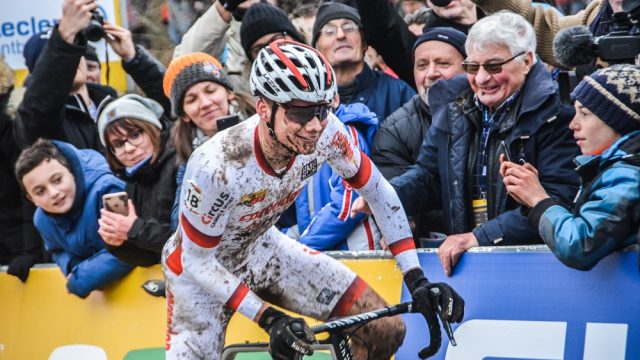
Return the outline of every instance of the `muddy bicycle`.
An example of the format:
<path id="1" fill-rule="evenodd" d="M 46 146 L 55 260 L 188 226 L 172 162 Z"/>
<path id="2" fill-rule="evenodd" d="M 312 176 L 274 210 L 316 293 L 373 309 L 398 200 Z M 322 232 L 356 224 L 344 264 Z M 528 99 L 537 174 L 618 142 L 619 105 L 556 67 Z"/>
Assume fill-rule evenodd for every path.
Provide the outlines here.
<path id="1" fill-rule="evenodd" d="M 315 335 L 329 333 L 328 337 L 312 345 L 315 354 L 308 356 L 297 354 L 294 360 L 304 359 L 325 360 L 354 360 L 349 343 L 349 338 L 356 330 L 370 322 L 379 319 L 409 313 L 420 313 L 415 310 L 412 302 L 406 302 L 346 317 L 334 319 L 310 328 Z M 225 346 L 220 360 L 266 360 L 271 359 L 268 350 L 269 343 L 264 342 L 255 343 L 235 344 Z M 442 339 L 439 321 L 430 321 L 425 317 L 429 331 L 429 345 L 418 352 L 418 356 L 423 359 L 433 356 L 440 348 Z M 457 346 L 449 323 L 440 318 L 452 346 Z M 438 289 L 432 289 L 430 294 L 436 305 L 440 294 Z M 435 313 L 439 316 L 440 312 L 439 305 Z M 292 324 L 300 326 L 298 331 L 303 332 L 300 324 Z"/>

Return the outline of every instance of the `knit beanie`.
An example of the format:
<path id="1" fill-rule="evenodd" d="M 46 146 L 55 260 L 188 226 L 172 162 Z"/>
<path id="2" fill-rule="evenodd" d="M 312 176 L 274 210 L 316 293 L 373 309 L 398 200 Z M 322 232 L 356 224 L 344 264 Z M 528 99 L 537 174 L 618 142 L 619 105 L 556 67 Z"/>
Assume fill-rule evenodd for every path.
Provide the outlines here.
<path id="1" fill-rule="evenodd" d="M 48 42 L 52 31 L 46 31 L 44 32 L 36 33 L 29 38 L 25 44 L 23 50 L 23 56 L 25 60 L 25 64 L 27 67 L 30 73 L 32 73 L 41 54 Z"/>
<path id="2" fill-rule="evenodd" d="M 102 144 L 106 147 L 105 138 L 105 131 L 108 125 L 113 122 L 124 118 L 135 119 L 147 122 L 162 130 L 162 125 L 159 119 L 162 115 L 164 111 L 161 105 L 154 100 L 135 94 L 128 94 L 116 99 L 107 104 L 100 114 L 97 123 L 99 135 Z"/>
<path id="3" fill-rule="evenodd" d="M 233 87 L 231 83 L 227 78 L 220 62 L 212 56 L 205 53 L 197 52 L 184 55 L 173 59 L 166 70 L 163 82 L 163 87 L 165 95 L 170 99 L 173 113 L 177 116 L 183 116 L 183 102 L 184 96 L 191 86 L 204 81 L 211 81 L 219 84 L 227 88 L 228 90 L 233 91 Z"/>
<path id="4" fill-rule="evenodd" d="M 96 62 L 100 62 L 98 56 L 94 47 L 88 44 L 85 52 L 83 56 L 84 56 L 86 60 L 88 60 Z"/>
<path id="5" fill-rule="evenodd" d="M 640 66 L 627 64 L 621 64 L 598 70 L 589 76 L 584 77 L 571 94 L 573 100 L 578 101 L 596 115 L 619 134 L 624 135 L 640 128 Z"/>
<path id="6" fill-rule="evenodd" d="M 421 44 L 427 41 L 439 41 L 447 43 L 454 47 L 465 59 L 466 57 L 465 44 L 467 35 L 460 31 L 450 27 L 435 27 L 431 28 L 428 28 L 416 41 L 414 45 L 412 54 L 414 54 L 417 47 Z"/>
<path id="7" fill-rule="evenodd" d="M 247 57 L 252 60 L 250 53 L 252 45 L 260 38 L 265 35 L 273 33 L 280 33 L 284 32 L 299 42 L 304 42 L 303 38 L 300 36 L 284 11 L 268 3 L 256 3 L 247 10 L 242 19 L 240 31 L 241 44 Z"/>
<path id="8" fill-rule="evenodd" d="M 353 20 L 361 29 L 362 25 L 360 15 L 356 9 L 347 5 L 337 2 L 329 2 L 321 5 L 318 10 L 314 24 L 312 34 L 313 32 L 312 45 L 314 48 L 320 34 L 322 27 L 329 22 L 336 19 L 348 19 Z"/>

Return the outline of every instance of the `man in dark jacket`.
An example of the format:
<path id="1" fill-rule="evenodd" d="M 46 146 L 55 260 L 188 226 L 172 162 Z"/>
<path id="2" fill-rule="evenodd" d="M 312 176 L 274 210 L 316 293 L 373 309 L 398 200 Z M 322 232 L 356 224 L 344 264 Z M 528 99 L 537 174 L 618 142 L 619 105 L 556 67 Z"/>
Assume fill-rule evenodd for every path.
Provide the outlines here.
<path id="1" fill-rule="evenodd" d="M 550 195 L 564 203 L 570 203 L 578 188 L 578 180 L 571 160 L 579 152 L 567 125 L 574 114 L 562 114 L 554 84 L 545 65 L 535 58 L 535 34 L 530 24 L 521 16 L 510 13 L 499 13 L 481 20 L 470 29 L 466 43 L 467 59 L 463 64 L 467 75 L 439 82 L 431 88 L 429 98 L 433 121 L 422 147 L 417 163 L 401 176 L 391 181 L 409 215 L 438 206 L 442 206 L 448 237 L 437 251 L 446 275 L 451 275 L 453 267 L 461 255 L 470 248 L 479 246 L 510 245 L 541 243 L 541 239 L 535 230 L 529 227 L 526 217 L 521 214 L 519 204 L 509 197 L 499 175 L 499 155 L 505 152 L 499 145 L 503 140 L 513 162 L 527 161 L 538 168 L 541 182 Z M 367 210 L 363 202 L 352 207 L 356 211 Z"/>
<path id="2" fill-rule="evenodd" d="M 28 42 L 25 46 L 25 57 L 27 64 L 31 64 L 29 83 L 22 102 L 18 110 L 15 133 L 19 146 L 24 149 L 40 137 L 68 142 L 81 149 L 89 148 L 101 151 L 102 147 L 99 141 L 95 123 L 99 108 L 111 98 L 116 96 L 116 92 L 110 87 L 87 83 L 86 78 L 86 66 L 83 56 L 87 47 L 87 41 L 83 33 L 91 18 L 91 12 L 97 8 L 97 3 L 86 4 L 81 0 L 65 0 L 63 4 L 63 15 L 59 23 L 49 34 L 46 44 L 33 51 Z M 103 28 L 113 38 L 108 40 L 112 47 L 123 59 L 123 65 L 125 69 L 143 89 L 148 96 L 160 102 L 169 111 L 170 105 L 162 91 L 162 80 L 164 67 L 140 47 L 134 47 L 128 30 L 106 23 Z M 159 79 L 152 83 L 144 79 Z M 158 76 L 150 76 L 157 72 Z"/>
<path id="3" fill-rule="evenodd" d="M 372 159 L 386 178 L 391 179 L 400 175 L 417 160 L 421 145 L 428 130 L 431 125 L 431 114 L 427 101 L 429 89 L 440 79 L 446 80 L 463 73 L 462 62 L 466 56 L 464 45 L 466 38 L 465 34 L 452 28 L 439 27 L 429 29 L 417 39 L 413 49 L 415 83 L 418 84 L 418 94 L 388 117 L 380 127 L 373 142 Z"/>
<path id="4" fill-rule="evenodd" d="M 381 125 L 387 116 L 391 114 L 415 95 L 415 90 L 402 80 L 393 78 L 385 73 L 372 70 L 364 61 L 367 45 L 363 35 L 360 17 L 356 9 L 337 2 L 330 2 L 322 5 L 319 9 L 314 23 L 312 45 L 325 56 L 335 71 L 341 103 L 346 104 L 361 102 L 377 115 Z"/>

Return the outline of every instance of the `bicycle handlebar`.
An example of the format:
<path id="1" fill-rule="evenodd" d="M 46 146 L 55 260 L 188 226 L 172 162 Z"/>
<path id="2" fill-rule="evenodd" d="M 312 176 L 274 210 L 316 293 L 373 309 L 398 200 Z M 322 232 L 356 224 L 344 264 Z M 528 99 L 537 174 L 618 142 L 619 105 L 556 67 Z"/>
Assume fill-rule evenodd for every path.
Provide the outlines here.
<path id="1" fill-rule="evenodd" d="M 371 321 L 384 317 L 393 316 L 408 313 L 418 313 L 414 307 L 412 301 L 399 304 L 368 312 L 349 316 L 331 321 L 311 327 L 312 332 L 316 334 L 341 330 L 357 325 L 364 325 Z M 441 295 L 439 289 L 433 287 L 430 291 L 431 300 L 436 306 L 433 312 L 428 315 L 422 314 L 428 326 L 429 334 L 430 338 L 428 346 L 419 351 L 418 355 L 421 359 L 425 359 L 437 353 L 441 346 L 442 336 L 438 319 L 439 317 L 445 329 L 452 345 L 457 346 L 449 323 L 443 320 L 440 315 L 441 310 L 437 299 Z"/>

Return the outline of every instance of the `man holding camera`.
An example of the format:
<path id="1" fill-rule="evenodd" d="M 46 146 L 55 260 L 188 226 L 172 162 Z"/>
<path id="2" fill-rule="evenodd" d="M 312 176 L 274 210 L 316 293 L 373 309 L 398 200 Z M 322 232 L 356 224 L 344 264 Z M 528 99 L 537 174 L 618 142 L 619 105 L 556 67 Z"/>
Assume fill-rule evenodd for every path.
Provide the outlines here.
<path id="1" fill-rule="evenodd" d="M 170 109 L 169 100 L 163 95 L 162 82 L 165 68 L 142 48 L 134 45 L 129 31 L 121 27 L 107 23 L 101 23 L 95 0 L 64 0 L 62 11 L 63 15 L 58 25 L 52 29 L 48 35 L 37 34 L 38 41 L 47 43 L 30 46 L 31 38 L 25 46 L 25 58 L 29 57 L 33 63 L 27 88 L 16 119 L 15 135 L 20 148 L 28 147 L 39 138 L 43 138 L 66 141 L 81 149 L 93 149 L 101 151 L 102 147 L 96 128 L 96 121 L 101 104 L 118 95 L 111 87 L 87 82 L 87 67 L 84 57 L 87 47 L 87 35 L 85 30 L 90 23 L 95 26 L 102 26 L 103 35 L 116 53 L 123 59 L 123 67 L 141 87 L 147 96 L 161 103 L 166 111 Z"/>

